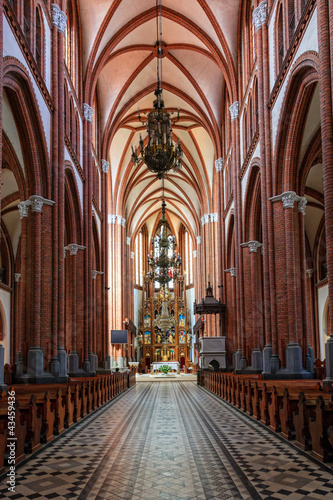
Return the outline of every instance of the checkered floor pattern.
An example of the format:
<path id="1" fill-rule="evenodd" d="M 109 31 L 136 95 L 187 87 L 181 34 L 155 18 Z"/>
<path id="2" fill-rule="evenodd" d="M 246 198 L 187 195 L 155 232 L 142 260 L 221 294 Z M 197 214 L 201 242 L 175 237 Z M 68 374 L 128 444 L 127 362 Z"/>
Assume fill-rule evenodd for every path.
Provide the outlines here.
<path id="1" fill-rule="evenodd" d="M 292 448 L 258 424 L 206 391 L 199 388 L 193 383 L 160 383 L 139 384 L 81 422 L 17 470 L 16 492 L 8 492 L 6 480 L 0 482 L 0 498 L 23 499 L 53 499 L 122 500 L 126 499 L 163 500 L 258 499 L 289 499 L 293 500 L 333 498 L 333 475 Z"/>

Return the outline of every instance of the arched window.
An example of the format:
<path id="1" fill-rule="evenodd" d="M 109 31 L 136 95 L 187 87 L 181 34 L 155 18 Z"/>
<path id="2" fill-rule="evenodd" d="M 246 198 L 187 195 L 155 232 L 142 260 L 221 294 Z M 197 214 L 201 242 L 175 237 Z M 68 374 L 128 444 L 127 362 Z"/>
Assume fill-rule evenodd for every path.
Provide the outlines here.
<path id="1" fill-rule="evenodd" d="M 75 147 L 76 155 L 79 162 L 80 159 L 80 125 L 79 116 L 77 112 L 76 114 L 76 134 L 75 143 Z"/>
<path id="2" fill-rule="evenodd" d="M 283 7 L 281 2 L 279 9 L 277 27 L 277 32 L 276 36 L 277 44 L 277 74 L 280 70 L 284 59 L 284 54 L 285 48 L 284 44 L 283 27 Z"/>
<path id="3" fill-rule="evenodd" d="M 30 46 L 31 40 L 31 7 L 30 2 L 29 0 L 25 0 L 23 3 L 23 32 L 27 42 Z"/>
<path id="4" fill-rule="evenodd" d="M 141 230 L 137 235 L 135 239 L 135 244 L 134 267 L 134 283 L 139 286 L 143 286 L 143 275 L 144 271 L 143 260 L 143 235 Z"/>
<path id="5" fill-rule="evenodd" d="M 288 32 L 289 36 L 289 47 L 291 43 L 294 35 L 296 26 L 295 9 L 294 0 L 288 0 L 288 20 L 289 28 Z"/>
<path id="6" fill-rule="evenodd" d="M 35 58 L 37 65 L 43 75 L 43 60 L 44 56 L 43 51 L 43 38 L 44 40 L 43 26 L 41 18 L 40 11 L 38 7 L 36 7 L 36 32 L 35 53 Z"/>

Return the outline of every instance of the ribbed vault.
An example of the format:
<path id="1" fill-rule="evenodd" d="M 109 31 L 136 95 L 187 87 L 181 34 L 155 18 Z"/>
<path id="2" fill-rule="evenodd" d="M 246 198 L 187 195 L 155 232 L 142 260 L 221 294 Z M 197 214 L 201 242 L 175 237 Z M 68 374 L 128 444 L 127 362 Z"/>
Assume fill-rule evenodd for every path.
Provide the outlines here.
<path id="1" fill-rule="evenodd" d="M 179 137 L 184 152 L 183 167 L 177 174 L 170 173 L 165 183 L 165 194 L 170 221 L 175 228 L 182 222 L 194 236 L 198 234 L 202 215 L 217 211 L 217 203 L 214 160 L 221 156 L 221 131 L 223 86 L 227 88 L 231 100 L 236 99 L 235 76 L 239 0 L 228 0 L 221 2 L 214 0 L 162 0 L 163 56 L 163 83 L 165 107 L 176 114 L 180 106 L 180 118 L 173 130 L 175 142 Z M 138 145 L 140 132 L 145 140 L 146 131 L 138 119 L 137 110 L 139 106 L 143 117 L 151 109 L 156 85 L 156 0 L 115 0 L 111 3 L 105 0 L 85 1 L 80 3 L 82 23 L 86 88 L 85 102 L 93 103 L 97 93 L 101 111 L 100 115 L 102 146 L 102 157 L 110 161 L 110 213 L 119 214 L 126 218 L 128 236 L 134 235 L 144 222 L 151 229 L 160 213 L 161 182 L 149 172 L 145 165 L 134 166 L 131 162 L 131 144 Z"/>

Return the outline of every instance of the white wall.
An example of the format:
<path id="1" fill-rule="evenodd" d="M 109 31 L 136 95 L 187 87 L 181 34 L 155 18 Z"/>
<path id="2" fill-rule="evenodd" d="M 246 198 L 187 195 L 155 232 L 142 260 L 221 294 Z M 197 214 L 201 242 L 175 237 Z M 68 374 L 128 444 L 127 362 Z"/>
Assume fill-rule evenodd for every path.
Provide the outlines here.
<path id="1" fill-rule="evenodd" d="M 10 362 L 10 322 L 11 314 L 10 316 L 11 306 L 11 293 L 4 290 L 0 288 L 0 312 L 2 317 L 3 329 L 3 339 L 2 344 L 5 350 L 4 360 L 5 364 Z"/>
<path id="2" fill-rule="evenodd" d="M 321 360 L 325 359 L 325 344 L 328 339 L 327 332 L 327 327 L 326 320 L 328 304 L 328 285 L 326 285 L 317 289 L 318 303 L 318 311 L 319 329 L 320 351 L 320 358 Z"/>

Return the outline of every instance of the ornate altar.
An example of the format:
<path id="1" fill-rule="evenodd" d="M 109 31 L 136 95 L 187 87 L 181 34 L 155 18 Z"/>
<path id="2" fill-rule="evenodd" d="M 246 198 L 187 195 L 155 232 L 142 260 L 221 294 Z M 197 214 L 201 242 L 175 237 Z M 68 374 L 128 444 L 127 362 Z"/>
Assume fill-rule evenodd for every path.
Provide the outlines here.
<path id="1" fill-rule="evenodd" d="M 141 369 L 147 371 L 153 363 L 174 362 L 178 362 L 180 368 L 190 365 L 190 350 L 192 338 L 191 332 L 189 326 L 189 312 L 186 306 L 185 299 L 185 285 L 184 276 L 178 275 L 173 284 L 173 287 L 162 287 L 159 289 L 155 289 L 155 284 L 148 279 L 145 279 L 144 288 L 146 299 L 141 310 L 141 322 L 139 336 L 139 341 L 141 352 Z"/>

